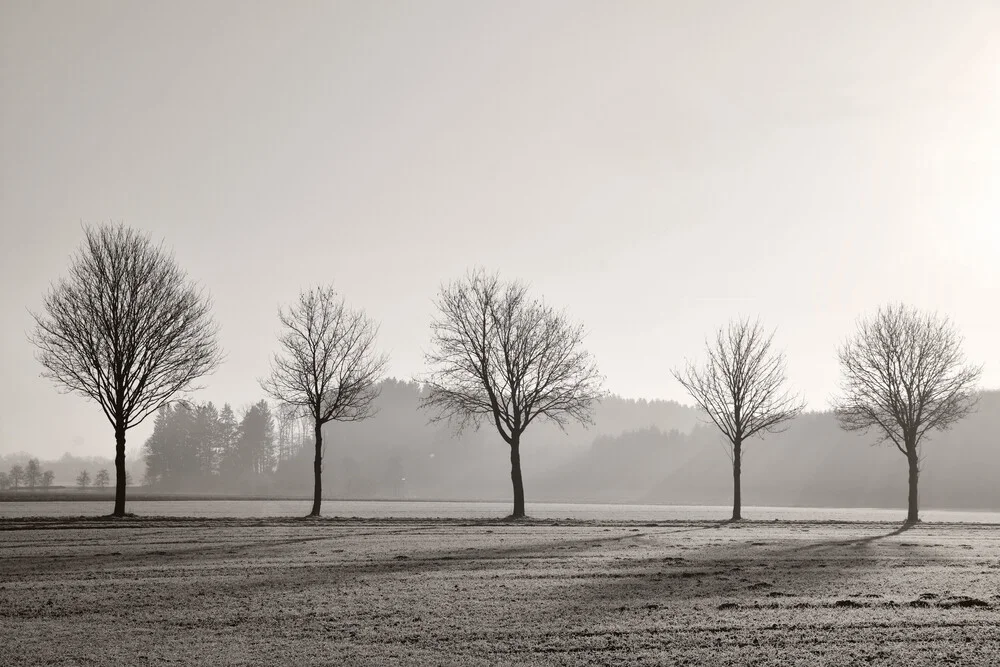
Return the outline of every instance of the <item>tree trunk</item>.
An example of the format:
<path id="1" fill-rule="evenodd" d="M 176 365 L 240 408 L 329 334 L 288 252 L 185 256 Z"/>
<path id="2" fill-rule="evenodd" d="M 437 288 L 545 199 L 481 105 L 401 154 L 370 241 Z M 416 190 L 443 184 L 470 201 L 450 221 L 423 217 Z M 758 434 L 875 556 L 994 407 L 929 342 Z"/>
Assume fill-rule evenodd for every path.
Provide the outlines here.
<path id="1" fill-rule="evenodd" d="M 906 523 L 916 523 L 918 520 L 918 476 L 919 472 L 918 459 L 917 454 L 913 453 L 907 456 L 909 467 L 908 511 Z"/>
<path id="2" fill-rule="evenodd" d="M 741 441 L 734 442 L 733 455 L 733 481 L 734 487 L 732 520 L 741 520 Z"/>
<path id="3" fill-rule="evenodd" d="M 314 430 L 315 446 L 314 471 L 314 500 L 312 509 L 309 516 L 320 517 L 322 490 L 322 425 L 317 419 Z"/>
<path id="4" fill-rule="evenodd" d="M 116 489 L 114 510 L 112 516 L 121 517 L 125 516 L 126 481 L 125 458 L 126 428 L 120 425 L 115 428 L 116 442 L 116 455 L 115 459 L 116 477 Z"/>
<path id="5" fill-rule="evenodd" d="M 513 518 L 525 518 L 524 493 L 520 462 L 519 447 L 519 439 L 515 438 L 511 444 L 511 453 L 510 457 L 511 463 L 511 477 L 513 486 L 514 500 Z"/>

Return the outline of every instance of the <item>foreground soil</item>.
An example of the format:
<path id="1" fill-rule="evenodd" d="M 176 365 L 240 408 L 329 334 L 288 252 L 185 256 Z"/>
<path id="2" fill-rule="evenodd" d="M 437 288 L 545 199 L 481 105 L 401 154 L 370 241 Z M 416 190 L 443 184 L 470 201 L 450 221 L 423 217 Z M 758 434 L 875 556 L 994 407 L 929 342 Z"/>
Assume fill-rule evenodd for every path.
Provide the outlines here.
<path id="1" fill-rule="evenodd" d="M 922 524 L 908 530 L 877 524 L 737 523 L 603 524 L 583 522 L 530 522 L 128 519 L 124 520 L 24 520 L 0 520 L 0 665 L 371 665 L 651 664 L 760 665 L 1000 665 L 1000 526 Z"/>

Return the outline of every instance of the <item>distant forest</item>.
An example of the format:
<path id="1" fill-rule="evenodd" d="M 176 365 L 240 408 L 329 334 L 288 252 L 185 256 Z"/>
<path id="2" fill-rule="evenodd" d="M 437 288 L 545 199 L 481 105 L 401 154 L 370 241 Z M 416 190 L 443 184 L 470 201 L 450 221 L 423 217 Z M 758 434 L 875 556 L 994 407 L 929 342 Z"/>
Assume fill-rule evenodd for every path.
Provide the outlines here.
<path id="1" fill-rule="evenodd" d="M 733 474 L 717 428 L 707 425 L 693 408 L 669 401 L 648 401 L 609 397 L 596 408 L 593 427 L 569 426 L 565 433 L 551 424 L 539 424 L 526 434 L 522 448 L 523 473 L 529 501 L 694 504 L 730 504 Z M 455 436 L 447 424 L 429 423 L 427 412 L 417 410 L 422 388 L 414 383 L 389 380 L 382 382 L 377 417 L 363 422 L 325 425 L 324 496 L 328 498 L 469 499 L 509 501 L 509 449 L 491 427 Z M 141 458 L 129 460 L 130 483 L 140 480 L 151 490 L 167 492 L 205 492 L 308 496 L 312 487 L 312 439 L 310 425 L 280 413 L 262 401 L 236 413 L 229 405 L 200 404 L 168 406 L 157 414 L 153 433 L 143 446 Z M 843 432 L 830 412 L 810 412 L 795 418 L 785 432 L 749 441 L 743 460 L 743 495 L 746 506 L 906 507 L 906 459 L 893 446 L 870 446 L 874 438 Z M 1000 509 L 1000 488 L 995 481 L 1000 469 L 1000 390 L 983 393 L 977 412 L 948 431 L 936 434 L 925 443 L 920 492 L 923 508 Z M 57 483 L 69 483 L 83 466 L 95 471 L 111 466 L 110 460 L 67 457 L 41 464 L 55 472 Z M 27 455 L 9 455 L 0 460 L 2 470 L 28 459 Z"/>

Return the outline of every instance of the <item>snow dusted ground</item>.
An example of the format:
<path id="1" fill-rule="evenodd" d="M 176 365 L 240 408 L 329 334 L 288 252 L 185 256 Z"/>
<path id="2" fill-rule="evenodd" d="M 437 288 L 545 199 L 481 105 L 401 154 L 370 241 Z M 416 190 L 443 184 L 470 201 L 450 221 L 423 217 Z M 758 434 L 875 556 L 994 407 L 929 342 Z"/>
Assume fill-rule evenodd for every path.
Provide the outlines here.
<path id="1" fill-rule="evenodd" d="M 926 524 L 902 532 L 897 524 L 531 521 L 522 523 L 475 520 L 136 519 L 132 520 L 0 519 L 0 664 L 367 665 L 655 664 L 1000 665 L 1000 525 Z"/>

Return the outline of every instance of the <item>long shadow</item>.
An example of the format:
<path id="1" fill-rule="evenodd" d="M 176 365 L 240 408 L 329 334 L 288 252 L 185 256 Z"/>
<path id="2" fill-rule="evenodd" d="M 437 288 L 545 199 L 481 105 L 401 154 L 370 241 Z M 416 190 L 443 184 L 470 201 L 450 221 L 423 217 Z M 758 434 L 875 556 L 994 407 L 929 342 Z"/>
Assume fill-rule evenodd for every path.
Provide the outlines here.
<path id="1" fill-rule="evenodd" d="M 707 525 L 701 525 L 693 527 L 669 531 L 669 534 L 685 533 L 690 532 L 695 532 L 707 530 L 716 530 L 733 525 L 741 525 L 741 521 L 736 521 L 732 519 L 727 519 L 716 522 L 712 522 Z"/>
<path id="2" fill-rule="evenodd" d="M 502 519 L 430 521 L 422 520 L 376 521 L 329 518 L 225 519 L 203 519 L 162 517 L 128 518 L 109 521 L 104 517 L 78 517 L 10 522 L 8 529 L 62 530 L 68 528 L 111 529 L 117 537 L 104 544 L 101 552 L 77 553 L 72 552 L 43 556 L 31 553 L 6 555 L 7 564 L 25 563 L 36 575 L 50 569 L 65 572 L 84 570 L 102 570 L 153 564 L 176 565 L 185 560 L 208 562 L 224 560 L 240 554 L 263 554 L 269 549 L 313 542 L 335 542 L 368 537 L 380 537 L 433 530 L 443 527 L 481 528 L 593 528 L 597 525 L 543 521 L 509 521 Z M 418 569 L 463 561 L 558 557 L 604 543 L 621 541 L 646 534 L 641 532 L 631 532 L 617 537 L 592 537 L 503 548 L 459 548 L 446 552 L 438 550 L 408 554 L 385 562 L 395 570 Z M 157 527 L 157 534 L 165 534 L 188 527 L 208 529 L 218 527 L 232 529 L 267 527 L 291 528 L 307 525 L 317 530 L 310 535 L 297 538 L 255 539 L 242 535 L 207 535 L 204 544 L 197 541 L 144 543 L 151 533 L 145 533 L 133 541 L 132 534 L 120 541 L 117 536 L 119 529 L 143 530 Z M 728 520 L 719 522 L 685 522 L 676 530 L 669 524 L 654 524 L 660 535 L 720 529 L 732 523 Z M 337 567 L 359 573 L 384 568 L 381 560 L 367 564 L 342 564 Z M 328 527 L 348 529 L 329 533 L 324 531 Z M 609 526 L 608 529 L 619 530 L 626 526 Z M 369 530 L 356 531 L 362 525 Z M 179 546 L 194 542 L 195 546 Z M 630 527 L 634 531 L 643 529 Z"/>
<path id="3" fill-rule="evenodd" d="M 691 598 L 704 594 L 697 587 L 672 585 L 674 578 L 702 586 L 714 578 L 724 582 L 784 562 L 808 559 L 807 553 L 830 549 L 864 546 L 905 532 L 913 525 L 905 525 L 889 533 L 860 538 L 822 542 L 783 549 L 753 549 L 756 543 L 740 540 L 721 545 L 702 545 L 683 558 L 658 556 L 641 559 L 629 558 L 624 551 L 617 562 L 595 548 L 651 536 L 649 532 L 638 531 L 609 536 L 588 536 L 552 541 L 533 533 L 538 542 L 504 547 L 494 546 L 423 550 L 371 559 L 332 560 L 312 559 L 300 553 L 290 555 L 286 568 L 264 568 L 249 581 L 219 583 L 219 593 L 245 591 L 258 585 L 290 589 L 319 582 L 336 583 L 367 575 L 403 576 L 449 570 L 482 570 L 499 561 L 508 561 L 502 569 L 515 570 L 529 567 L 524 561 L 554 560 L 563 561 L 587 554 L 597 559 L 609 558 L 594 568 L 580 568 L 589 572 L 584 588 L 590 587 L 593 596 L 604 599 L 629 598 L 634 592 L 629 582 L 644 582 L 649 592 L 657 591 L 668 597 Z M 435 527 L 426 525 L 321 534 L 298 538 L 249 540 L 239 535 L 235 540 L 174 549 L 168 543 L 140 545 L 138 549 L 123 552 L 93 553 L 34 559 L 23 555 L 9 560 L 11 567 L 19 560 L 35 575 L 51 572 L 94 571 L 160 564 L 168 567 L 195 563 L 219 563 L 252 555 L 265 555 L 271 549 L 308 543 L 337 542 L 362 538 L 418 533 Z M 667 525 L 654 533 L 659 540 L 678 534 L 721 529 L 735 522 L 725 521 L 670 530 Z M 832 579 L 852 564 L 830 561 L 818 571 L 810 566 L 811 578 Z M 320 555 L 329 552 L 316 544 Z M 804 573 L 800 566 L 792 576 Z"/>
<path id="4" fill-rule="evenodd" d="M 213 541 L 195 546 L 178 548 L 170 543 L 140 544 L 137 549 L 130 549 L 128 544 L 109 544 L 107 552 L 79 554 L 68 553 L 42 558 L 32 555 L 9 555 L 8 565 L 31 560 L 33 572 L 38 573 L 51 568 L 62 572 L 147 565 L 151 563 L 177 565 L 184 561 L 215 562 L 252 553 L 262 555 L 270 549 L 314 542 L 337 542 L 368 537 L 382 537 L 411 533 L 419 533 L 435 526 L 425 524 L 411 527 L 379 527 L 363 532 L 348 531 L 289 539 L 249 539 L 238 535 L 231 541 Z M 549 541 L 501 548 L 491 547 L 434 550 L 398 555 L 386 560 L 322 564 L 323 568 L 351 574 L 418 571 L 456 567 L 462 563 L 475 561 L 561 558 L 602 545 L 642 537 L 649 533 L 638 531 L 610 537 L 583 537 L 569 540 Z M 905 525 L 891 533 L 863 538 L 799 546 L 783 551 L 769 551 L 771 556 L 870 543 L 876 540 L 900 534 L 913 526 Z M 676 529 L 668 525 L 658 524 L 656 535 L 661 536 L 715 530 L 743 523 L 726 520 Z M 743 546 L 739 543 L 726 546 L 720 555 L 726 560 Z"/>
<path id="5" fill-rule="evenodd" d="M 316 587 L 327 589 L 358 585 L 360 579 L 401 579 L 441 572 L 453 581 L 495 579 L 517 582 L 526 576 L 539 581 L 531 594 L 545 596 L 546 604 L 512 604 L 506 612 L 519 621 L 545 627 L 555 618 L 574 618 L 583 625 L 599 624 L 620 614 L 693 600 L 734 601 L 743 604 L 788 604 L 781 599 L 818 591 L 828 595 L 848 590 L 841 582 L 858 584 L 871 561 L 864 549 L 848 558 L 825 556 L 826 550 L 863 548 L 911 529 L 909 524 L 881 534 L 790 546 L 801 537 L 755 542 L 754 523 L 741 523 L 749 533 L 722 544 L 687 534 L 722 529 L 733 522 L 725 521 L 705 525 L 657 526 L 655 530 L 617 527 L 612 535 L 597 535 L 585 526 L 568 526 L 574 534 L 553 535 L 561 530 L 541 527 L 533 531 L 511 530 L 487 537 L 493 544 L 481 545 L 485 535 L 473 530 L 466 536 L 481 546 L 462 547 L 463 533 L 450 537 L 451 545 L 434 545 L 439 524 L 386 527 L 289 538 L 249 540 L 244 534 L 233 541 L 172 550 L 166 545 L 141 544 L 127 555 L 87 554 L 24 566 L 16 574 L 29 578 L 58 572 L 102 570 L 114 578 L 116 569 L 155 564 L 186 569 L 206 564 L 207 578 L 177 578 L 178 586 L 196 588 L 204 601 L 294 592 Z M 421 534 L 432 546 L 417 551 L 375 550 L 377 544 L 391 545 L 392 535 Z M 129 603 L 135 608 L 159 605 L 172 588 L 160 585 L 161 597 L 138 595 Z M 281 560 L 246 569 L 247 555 L 275 555 Z M 339 541 L 356 539 L 346 555 L 329 557 Z M 293 547 L 312 542 L 317 555 Z M 519 542 L 506 547 L 493 541 L 501 537 Z M 365 540 L 389 537 L 387 541 L 374 544 Z M 226 562 L 230 560 L 239 572 L 230 573 Z M 117 602 L 110 599 L 101 603 L 111 609 Z M 330 539 L 330 550 L 320 545 Z M 151 551 L 166 546 L 167 552 Z"/>
<path id="6" fill-rule="evenodd" d="M 798 563 L 797 553 L 808 549 L 866 544 L 902 533 L 912 526 L 904 526 L 889 533 L 862 538 L 827 542 L 784 550 L 751 551 L 752 543 L 741 541 L 721 546 L 707 544 L 684 557 L 659 555 L 640 559 L 625 558 L 626 552 L 619 552 L 620 562 L 594 549 L 653 536 L 660 539 L 676 534 L 720 529 L 734 522 L 724 521 L 709 525 L 650 533 L 642 531 L 604 537 L 584 537 L 502 547 L 473 547 L 425 550 L 366 561 L 318 562 L 298 569 L 292 578 L 285 572 L 265 573 L 251 582 L 235 583 L 236 587 L 245 590 L 247 586 L 265 585 L 272 588 L 295 587 L 317 583 L 340 583 L 369 575 L 408 576 L 430 572 L 459 571 L 479 571 L 505 561 L 504 570 L 521 570 L 543 560 L 564 561 L 585 556 L 608 561 L 591 570 L 581 566 L 580 588 L 592 588 L 594 598 L 605 600 L 628 597 L 631 590 L 637 587 L 649 592 L 659 589 L 671 597 L 685 599 L 701 597 L 705 593 L 697 587 L 716 577 L 725 579 L 736 571 L 741 575 L 749 574 L 779 562 Z M 835 567 L 825 563 L 819 573 L 812 571 L 809 577 L 813 582 L 838 578 L 853 565 L 842 563 Z M 677 580 L 694 586 L 675 586 Z M 805 575 L 804 569 L 796 567 L 797 575 Z"/>
<path id="7" fill-rule="evenodd" d="M 212 541 L 194 546 L 177 547 L 177 542 L 142 543 L 112 542 L 102 545 L 102 551 L 79 554 L 67 553 L 45 556 L 30 553 L 6 556 L 5 561 L 12 567 L 20 566 L 37 576 L 53 570 L 64 574 L 75 571 L 110 571 L 121 568 L 152 565 L 176 566 L 196 562 L 202 564 L 217 563 L 250 555 L 262 556 L 272 549 L 309 543 L 331 542 L 332 548 L 343 542 L 372 537 L 379 538 L 432 531 L 438 526 L 423 524 L 415 526 L 385 526 L 363 531 L 351 530 L 328 533 L 322 532 L 299 538 L 249 539 L 245 535 L 219 536 L 207 536 Z M 310 563 L 308 569 L 321 571 L 321 576 L 327 579 L 377 573 L 407 573 L 467 567 L 480 568 L 483 561 L 560 558 L 598 546 L 644 536 L 644 532 L 630 532 L 623 535 L 585 537 L 556 541 L 542 540 L 537 543 L 498 548 L 494 547 L 433 549 L 364 561 Z M 289 558 L 289 566 L 297 566 L 305 554 L 296 554 Z M 317 550 L 322 554 L 325 550 L 317 545 Z M 504 533 L 516 537 L 518 533 Z"/>
<path id="8" fill-rule="evenodd" d="M 643 610 L 685 601 L 713 600 L 733 605 L 748 605 L 777 608 L 783 604 L 813 604 L 807 600 L 811 596 L 849 598 L 853 596 L 872 597 L 855 591 L 864 579 L 865 573 L 878 564 L 865 549 L 881 540 L 902 534 L 913 528 L 913 524 L 905 524 L 889 532 L 848 539 L 824 540 L 817 543 L 787 547 L 779 542 L 754 541 L 753 537 L 724 544 L 701 545 L 684 552 L 685 558 L 646 557 L 625 562 L 609 561 L 607 570 L 586 578 L 579 578 L 565 593 L 567 601 L 563 610 L 554 613 L 585 614 L 587 623 L 600 623 L 604 617 L 628 610 Z M 846 558 L 828 551 L 847 548 Z M 800 598 L 795 602 L 781 602 L 787 598 Z M 552 616 L 550 608 L 545 615 Z"/>
<path id="9" fill-rule="evenodd" d="M 899 535 L 913 528 L 917 524 L 909 523 L 905 523 L 892 532 L 860 538 L 820 542 L 814 544 L 806 545 L 790 549 L 785 553 L 805 552 L 816 550 L 820 550 L 833 549 L 843 547 L 866 547 L 880 540 Z"/>
<path id="10" fill-rule="evenodd" d="M 63 573 L 78 571 L 94 572 L 149 565 L 153 564 L 175 566 L 190 561 L 207 564 L 252 554 L 261 555 L 271 549 L 315 542 L 334 542 L 371 536 L 389 536 L 420 531 L 420 527 L 394 529 L 384 529 L 366 532 L 342 532 L 290 539 L 248 539 L 241 535 L 233 535 L 231 540 L 209 535 L 210 541 L 193 546 L 176 546 L 190 542 L 163 542 L 149 543 L 109 542 L 101 545 L 102 551 L 98 552 L 40 555 L 36 553 L 16 554 L 5 554 L 4 560 L 13 576 L 15 567 L 20 566 L 37 575 L 52 571 Z M 58 546 L 57 542 L 45 546 Z"/>
<path id="11" fill-rule="evenodd" d="M 509 571 L 512 579 L 525 569 L 536 569 L 538 560 L 551 559 L 561 563 L 593 548 L 646 536 L 642 533 L 630 533 L 623 535 L 571 539 L 535 544 L 523 544 L 501 548 L 492 547 L 433 550 L 390 556 L 367 561 L 355 560 L 345 562 L 325 561 L 302 563 L 302 554 L 297 554 L 280 566 L 263 568 L 248 574 L 242 567 L 236 576 L 224 575 L 214 578 L 208 586 L 202 589 L 203 600 L 223 598 L 241 599 L 258 594 L 272 596 L 291 591 L 302 591 L 316 586 L 331 587 L 358 585 L 359 580 L 370 577 L 393 577 L 406 578 L 431 573 L 473 573 L 493 569 Z M 201 554 L 186 549 L 180 558 L 157 558 L 154 562 L 183 567 L 198 564 L 225 563 L 225 555 L 216 560 L 215 553 Z M 155 601 L 133 600 L 129 606 L 133 609 L 156 605 Z M 118 560 L 117 566 L 126 568 L 135 565 L 134 561 Z M 106 563 L 112 576 L 115 562 Z M 497 568 L 497 562 L 505 562 L 504 566 Z M 265 547 L 270 544 L 263 542 L 257 546 Z M 178 583 L 189 585 L 183 578 Z"/>

